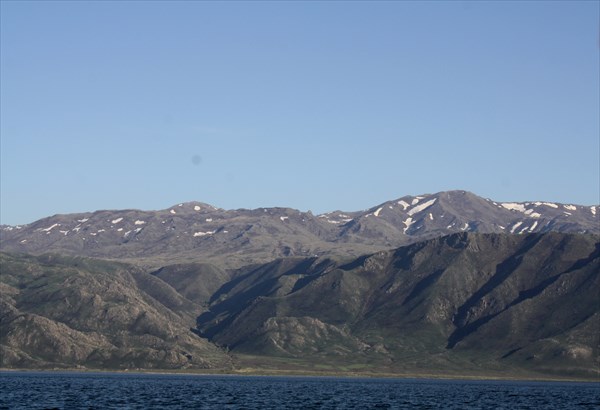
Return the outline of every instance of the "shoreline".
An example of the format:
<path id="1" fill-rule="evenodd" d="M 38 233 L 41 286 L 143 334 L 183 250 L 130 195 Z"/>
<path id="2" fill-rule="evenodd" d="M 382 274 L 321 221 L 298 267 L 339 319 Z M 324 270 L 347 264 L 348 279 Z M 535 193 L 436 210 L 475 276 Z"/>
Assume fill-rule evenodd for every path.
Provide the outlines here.
<path id="1" fill-rule="evenodd" d="M 48 374 L 55 373 L 123 375 L 133 375 L 147 376 L 151 375 L 168 376 L 189 376 L 208 377 L 212 376 L 223 377 L 270 377 L 293 378 L 328 378 L 351 379 L 383 379 L 416 380 L 462 381 L 485 382 L 527 382 L 550 383 L 589 383 L 596 384 L 600 383 L 600 379 L 577 377 L 545 376 L 538 377 L 534 375 L 517 375 L 513 376 L 503 375 L 483 374 L 479 375 L 470 373 L 462 375 L 439 373 L 399 373 L 383 372 L 379 373 L 367 372 L 305 372 L 278 370 L 241 369 L 236 371 L 229 371 L 201 369 L 194 370 L 158 369 L 92 369 L 68 368 L 60 369 L 0 368 L 0 373 L 43 373 Z"/>

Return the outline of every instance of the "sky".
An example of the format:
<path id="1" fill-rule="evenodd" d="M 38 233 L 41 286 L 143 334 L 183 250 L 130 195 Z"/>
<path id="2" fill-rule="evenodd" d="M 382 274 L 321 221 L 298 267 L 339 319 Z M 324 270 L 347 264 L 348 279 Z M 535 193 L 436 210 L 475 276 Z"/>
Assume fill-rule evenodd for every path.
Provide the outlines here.
<path id="1" fill-rule="evenodd" d="M 49 215 L 109 209 L 163 209 L 185 201 L 199 201 L 227 209 L 285 206 L 317 214 L 334 210 L 357 211 L 403 196 L 459 189 L 499 201 L 550 201 L 588 205 L 600 203 L 600 1 L 467 2 L 353 1 L 176 2 L 146 1 L 2 1 L 0 8 L 0 223 L 25 224 Z"/>

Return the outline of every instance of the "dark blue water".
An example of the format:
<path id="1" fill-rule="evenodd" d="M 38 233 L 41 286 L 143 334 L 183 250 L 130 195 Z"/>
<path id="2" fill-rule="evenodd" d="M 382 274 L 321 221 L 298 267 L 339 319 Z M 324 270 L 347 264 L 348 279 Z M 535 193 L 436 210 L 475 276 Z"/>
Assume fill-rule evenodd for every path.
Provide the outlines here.
<path id="1" fill-rule="evenodd" d="M 0 372 L 0 409 L 141 409 L 156 408 L 185 409 L 441 409 L 600 409 L 600 384 L 593 383 L 420 380 L 410 379 L 360 379 L 354 378 L 209 376 L 85 373 Z"/>

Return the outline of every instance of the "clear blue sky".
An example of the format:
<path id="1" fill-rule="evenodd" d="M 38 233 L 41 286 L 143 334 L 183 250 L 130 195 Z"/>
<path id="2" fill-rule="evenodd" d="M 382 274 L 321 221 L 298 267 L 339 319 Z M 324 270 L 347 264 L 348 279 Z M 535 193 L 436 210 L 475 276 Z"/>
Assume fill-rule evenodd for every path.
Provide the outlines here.
<path id="1" fill-rule="evenodd" d="M 599 1 L 470 2 L 231 2 L 1 1 L 1 223 L 24 224 L 52 214 L 126 208 L 161 209 L 182 201 L 200 200 L 226 209 L 286 206 L 318 213 L 339 209 L 356 211 L 396 197 L 460 188 L 501 201 L 545 200 L 589 205 L 600 202 L 600 158 Z"/>

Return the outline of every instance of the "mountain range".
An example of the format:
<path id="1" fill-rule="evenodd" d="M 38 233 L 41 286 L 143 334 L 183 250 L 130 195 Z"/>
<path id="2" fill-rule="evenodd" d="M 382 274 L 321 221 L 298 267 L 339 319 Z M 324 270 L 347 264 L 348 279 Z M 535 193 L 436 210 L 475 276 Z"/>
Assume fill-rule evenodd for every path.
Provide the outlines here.
<path id="1" fill-rule="evenodd" d="M 467 191 L 448 191 L 439 193 L 404 197 L 383 203 L 362 211 L 336 211 L 318 215 L 287 208 L 271 208 L 224 210 L 199 202 L 182 203 L 160 211 L 121 210 L 51 216 L 23 226 L 0 226 L 0 250 L 35 254 L 53 252 L 67 255 L 106 258 L 158 266 L 170 263 L 203 261 L 227 268 L 235 268 L 258 262 L 264 263 L 280 257 L 300 256 L 304 257 L 329 255 L 352 256 L 403 246 L 432 238 L 459 232 L 498 233 L 522 234 L 544 232 L 587 233 L 600 234 L 600 227 L 597 211 L 600 207 L 544 202 L 497 202 L 479 197 Z"/>
<path id="2" fill-rule="evenodd" d="M 176 369 L 235 372 L 252 371 L 440 375 L 495 375 L 501 377 L 573 377 L 591 379 L 600 378 L 600 225 L 596 206 L 542 202 L 495 202 L 462 190 L 398 198 L 362 211 L 337 211 L 319 215 L 286 208 L 223 210 L 200 202 L 182 203 L 161 211 L 120 210 L 52 216 L 23 226 L 0 226 L 0 344 L 2 368 Z"/>

